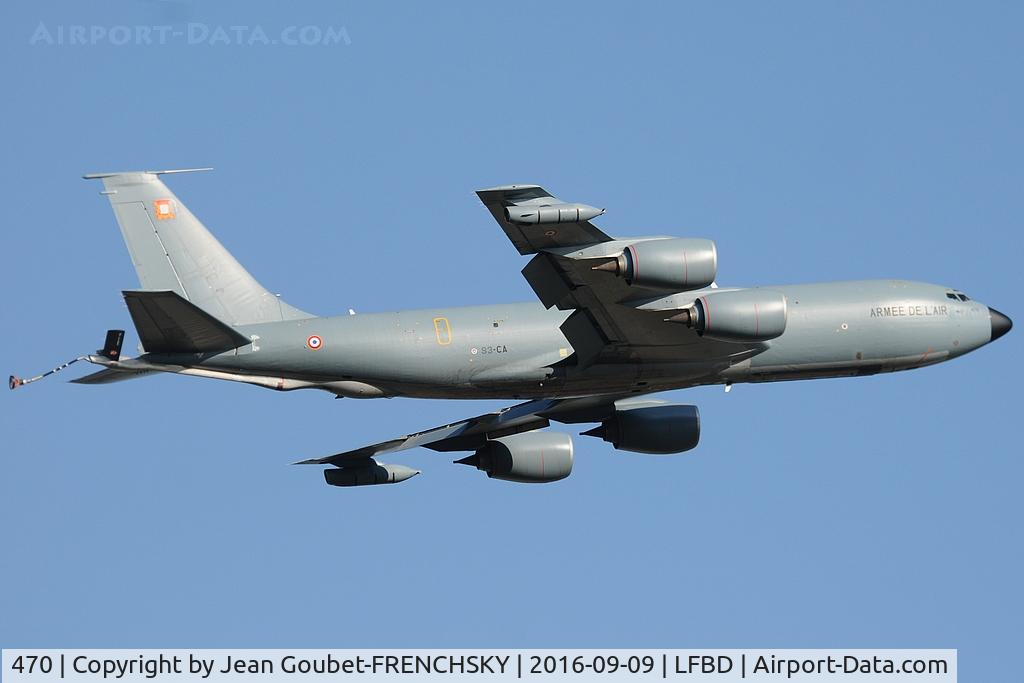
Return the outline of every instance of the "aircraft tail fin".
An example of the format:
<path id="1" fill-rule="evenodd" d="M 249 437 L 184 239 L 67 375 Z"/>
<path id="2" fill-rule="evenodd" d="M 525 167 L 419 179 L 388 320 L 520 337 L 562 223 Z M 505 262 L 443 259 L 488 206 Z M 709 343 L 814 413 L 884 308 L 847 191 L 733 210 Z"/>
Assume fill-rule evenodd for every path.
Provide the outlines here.
<path id="1" fill-rule="evenodd" d="M 151 291 L 172 291 L 219 321 L 234 325 L 308 318 L 313 316 L 287 304 L 259 284 L 170 190 L 160 179 L 161 175 L 211 169 L 182 169 L 176 170 L 85 174 L 85 179 L 101 179 L 129 251 L 143 289 Z"/>
<path id="2" fill-rule="evenodd" d="M 124 291 L 123 294 L 143 347 L 149 353 L 189 353 L 222 352 L 250 343 L 249 339 L 173 291 Z"/>

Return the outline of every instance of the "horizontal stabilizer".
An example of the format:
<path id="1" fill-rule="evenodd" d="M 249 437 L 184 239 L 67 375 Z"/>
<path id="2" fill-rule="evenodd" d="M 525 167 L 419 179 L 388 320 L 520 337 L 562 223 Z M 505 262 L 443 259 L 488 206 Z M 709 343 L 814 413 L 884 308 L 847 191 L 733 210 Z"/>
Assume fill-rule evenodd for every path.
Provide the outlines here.
<path id="1" fill-rule="evenodd" d="M 71 383 L 91 385 L 112 383 L 158 374 L 158 370 L 141 369 L 105 368 L 104 369 L 76 379 L 70 380 Z"/>
<path id="2" fill-rule="evenodd" d="M 149 353 L 196 353 L 225 351 L 250 343 L 248 338 L 172 291 L 124 291 L 123 295 L 143 346 Z"/>

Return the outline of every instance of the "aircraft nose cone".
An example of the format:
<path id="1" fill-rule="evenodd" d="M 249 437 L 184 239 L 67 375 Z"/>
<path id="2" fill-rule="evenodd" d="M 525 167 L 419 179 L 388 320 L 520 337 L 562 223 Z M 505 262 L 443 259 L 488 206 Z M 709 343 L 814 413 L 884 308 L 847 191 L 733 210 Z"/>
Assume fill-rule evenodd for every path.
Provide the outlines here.
<path id="1" fill-rule="evenodd" d="M 1009 332 L 1013 324 L 1011 319 L 1002 313 L 990 307 L 991 329 L 991 341 L 994 341 Z"/>

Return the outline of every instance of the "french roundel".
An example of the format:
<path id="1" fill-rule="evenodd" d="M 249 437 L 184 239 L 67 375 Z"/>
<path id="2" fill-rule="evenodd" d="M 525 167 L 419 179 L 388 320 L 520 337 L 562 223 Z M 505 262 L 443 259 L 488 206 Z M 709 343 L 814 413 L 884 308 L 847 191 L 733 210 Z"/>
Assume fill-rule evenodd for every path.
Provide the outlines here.
<path id="1" fill-rule="evenodd" d="M 321 348 L 323 344 L 321 337 L 316 335 L 312 335 L 307 338 L 306 346 L 312 350 L 317 350 Z"/>

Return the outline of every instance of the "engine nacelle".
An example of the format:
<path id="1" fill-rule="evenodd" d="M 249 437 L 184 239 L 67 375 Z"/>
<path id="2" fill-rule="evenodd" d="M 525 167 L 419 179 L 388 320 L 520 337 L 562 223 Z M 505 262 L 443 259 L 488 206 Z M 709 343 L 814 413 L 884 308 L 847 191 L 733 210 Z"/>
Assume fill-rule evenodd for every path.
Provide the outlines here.
<path id="1" fill-rule="evenodd" d="M 774 290 L 748 289 L 707 293 L 669 320 L 684 324 L 695 329 L 700 335 L 713 339 L 738 342 L 754 342 L 770 340 L 782 335 L 786 328 L 787 316 L 787 301 L 785 295 Z"/>
<path id="2" fill-rule="evenodd" d="M 408 480 L 421 472 L 402 465 L 379 463 L 371 460 L 369 464 L 357 467 L 349 467 L 328 469 L 324 471 L 325 479 L 329 485 L 344 487 L 385 484 L 397 483 Z"/>
<path id="3" fill-rule="evenodd" d="M 674 238 L 644 241 L 628 246 L 615 260 L 596 267 L 595 270 L 610 271 L 623 278 L 631 285 L 676 292 L 704 288 L 714 282 L 717 271 L 717 250 L 714 242 L 706 239 L 688 238 Z"/>
<path id="4" fill-rule="evenodd" d="M 666 404 L 615 410 L 613 416 L 595 428 L 582 433 L 589 436 L 595 436 L 613 444 L 616 449 L 649 454 L 673 454 L 690 450 L 698 445 L 700 433 L 700 421 L 698 408 L 691 405 Z"/>
<path id="5" fill-rule="evenodd" d="M 605 210 L 582 204 L 557 204 L 544 206 L 523 205 L 519 206 L 510 206 L 505 208 L 505 217 L 507 221 L 520 224 L 539 224 L 577 222 L 587 221 L 603 214 Z"/>
<path id="6" fill-rule="evenodd" d="M 488 440 L 485 446 L 466 458 L 456 461 L 457 463 L 471 465 L 484 472 L 491 478 L 522 483 L 543 483 L 556 481 L 565 478 L 571 473 L 573 461 L 573 444 L 570 436 L 565 433 L 533 431 Z"/>

